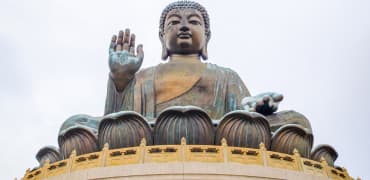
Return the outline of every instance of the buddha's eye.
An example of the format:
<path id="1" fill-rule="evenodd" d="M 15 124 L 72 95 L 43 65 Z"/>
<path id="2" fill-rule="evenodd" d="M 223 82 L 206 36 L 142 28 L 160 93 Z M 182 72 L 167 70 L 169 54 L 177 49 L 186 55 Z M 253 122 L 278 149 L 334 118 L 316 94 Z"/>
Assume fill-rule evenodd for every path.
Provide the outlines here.
<path id="1" fill-rule="evenodd" d="M 167 24 L 170 25 L 175 25 L 180 23 L 180 21 L 174 20 L 171 21 Z"/>
<path id="2" fill-rule="evenodd" d="M 193 25 L 201 25 L 201 23 L 199 21 L 195 20 L 190 20 L 189 23 Z"/>

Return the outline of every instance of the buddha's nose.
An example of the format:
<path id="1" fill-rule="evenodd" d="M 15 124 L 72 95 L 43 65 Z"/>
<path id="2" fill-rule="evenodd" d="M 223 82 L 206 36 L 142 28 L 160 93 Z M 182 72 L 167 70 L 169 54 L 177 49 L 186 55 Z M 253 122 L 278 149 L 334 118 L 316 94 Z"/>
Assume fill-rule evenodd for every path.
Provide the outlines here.
<path id="1" fill-rule="evenodd" d="M 180 31 L 187 32 L 185 31 L 189 31 L 189 27 L 186 25 L 184 23 L 180 29 Z"/>

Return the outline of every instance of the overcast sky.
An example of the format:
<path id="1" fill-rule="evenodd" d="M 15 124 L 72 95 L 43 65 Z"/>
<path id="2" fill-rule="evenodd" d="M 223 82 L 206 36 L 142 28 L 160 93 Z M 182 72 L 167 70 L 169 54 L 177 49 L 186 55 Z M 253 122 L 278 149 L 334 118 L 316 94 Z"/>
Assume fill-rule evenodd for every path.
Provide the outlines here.
<path id="1" fill-rule="evenodd" d="M 212 36 L 209 46 L 209 62 L 234 69 L 241 77 L 252 94 L 273 91 L 283 93 L 285 98 L 281 105 L 280 110 L 292 109 L 304 114 L 311 122 L 314 134 L 314 144 L 330 144 L 337 149 L 339 156 L 336 164 L 347 168 L 351 176 L 370 180 L 369 164 L 370 158 L 370 94 L 370 1 L 364 0 L 274 0 L 206 1 L 198 1 L 207 8 L 210 15 Z M 120 30 L 129 27 L 137 36 L 137 42 L 144 44 L 145 57 L 143 67 L 153 66 L 161 62 L 161 48 L 158 36 L 158 24 L 161 11 L 171 1 L 117 0 L 96 1 L 54 0 L 0 0 L 0 107 L 1 117 L 0 135 L 2 162 L 0 179 L 12 179 L 16 177 L 22 177 L 26 169 L 36 166 L 35 154 L 43 145 L 57 145 L 57 133 L 62 122 L 70 116 L 81 113 L 97 116 L 103 114 L 108 73 L 108 47 L 111 36 Z"/>

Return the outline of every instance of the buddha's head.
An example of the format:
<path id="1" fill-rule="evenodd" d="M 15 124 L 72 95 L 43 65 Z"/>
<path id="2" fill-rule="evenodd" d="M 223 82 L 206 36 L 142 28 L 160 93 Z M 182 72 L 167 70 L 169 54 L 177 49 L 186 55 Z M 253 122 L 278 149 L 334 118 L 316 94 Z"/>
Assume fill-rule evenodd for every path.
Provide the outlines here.
<path id="1" fill-rule="evenodd" d="M 205 60 L 208 58 L 207 51 L 207 44 L 210 38 L 211 33 L 210 30 L 209 18 L 208 14 L 206 10 L 203 6 L 198 3 L 190 1 L 178 1 L 168 5 L 162 12 L 160 20 L 159 35 L 162 45 L 162 59 L 165 60 L 170 56 L 175 55 L 196 55 L 200 57 Z"/>

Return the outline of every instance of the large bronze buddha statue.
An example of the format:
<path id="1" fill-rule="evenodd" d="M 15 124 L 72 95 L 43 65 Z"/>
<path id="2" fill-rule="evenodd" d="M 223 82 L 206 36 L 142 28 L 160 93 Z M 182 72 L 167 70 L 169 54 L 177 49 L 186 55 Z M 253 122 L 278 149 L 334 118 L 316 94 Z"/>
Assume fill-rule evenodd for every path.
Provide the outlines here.
<path id="1" fill-rule="evenodd" d="M 81 116 L 75 116 L 65 122 L 71 126 L 61 126 L 59 137 L 59 142 L 64 159 L 75 149 L 77 154 L 87 153 L 103 147 L 106 142 L 115 148 L 138 146 L 141 138 L 145 138 L 149 144 L 179 144 L 182 137 L 187 138 L 189 144 L 220 144 L 221 139 L 225 138 L 230 146 L 236 146 L 257 148 L 262 141 L 269 150 L 292 154 L 295 148 L 305 157 L 310 157 L 313 141 L 313 137 L 310 123 L 304 116 L 294 111 L 288 111 L 276 112 L 283 96 L 277 93 L 263 93 L 255 96 L 251 96 L 246 86 L 236 72 L 230 69 L 204 62 L 208 59 L 207 45 L 211 36 L 209 16 L 205 8 L 196 2 L 188 1 L 178 1 L 168 5 L 163 11 L 160 20 L 159 35 L 162 45 L 162 58 L 166 63 L 140 70 L 144 57 L 143 45 L 136 46 L 136 36 L 127 29 L 112 37 L 109 52 L 109 64 L 110 70 L 104 116 L 97 118 Z M 331 161 L 336 158 L 334 151 L 326 146 L 317 150 L 312 156 L 319 160 L 323 155 L 327 158 L 332 157 Z M 78 138 L 87 136 L 91 137 L 89 142 L 83 142 Z M 90 133 L 91 124 L 98 133 Z"/>
<path id="2" fill-rule="evenodd" d="M 148 118 L 155 118 L 164 109 L 171 106 L 188 105 L 192 105 L 200 107 L 206 111 L 212 119 L 219 119 L 226 113 L 234 110 L 243 109 L 243 105 L 248 110 L 258 112 L 267 115 L 271 114 L 277 110 L 277 105 L 282 99 L 281 95 L 274 93 L 268 93 L 250 98 L 246 98 L 242 105 L 242 99 L 246 97 L 250 97 L 250 93 L 236 72 L 228 68 L 221 67 L 214 64 L 202 62 L 208 59 L 207 46 L 211 36 L 209 17 L 204 7 L 197 3 L 188 1 L 179 1 L 169 5 L 163 10 L 160 21 L 159 31 L 159 35 L 162 45 L 162 59 L 169 62 L 138 71 L 144 59 L 143 45 L 138 45 L 135 55 L 135 35 L 130 33 L 129 29 L 119 32 L 118 36 L 113 36 L 109 52 L 109 62 L 110 70 L 105 110 L 105 114 L 125 110 L 133 110 L 143 115 Z"/>

